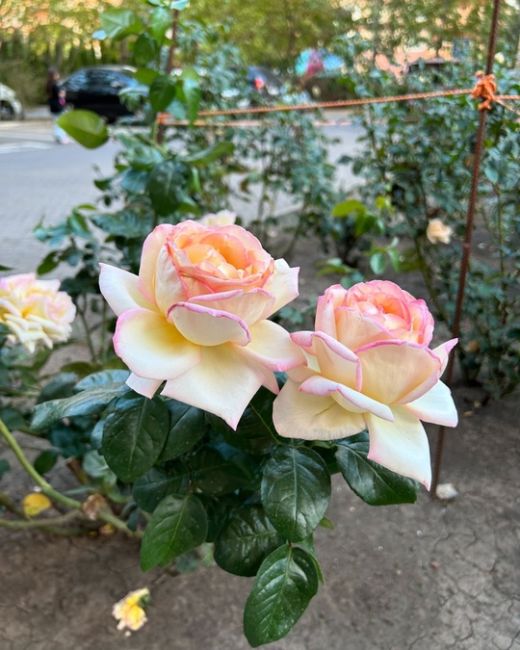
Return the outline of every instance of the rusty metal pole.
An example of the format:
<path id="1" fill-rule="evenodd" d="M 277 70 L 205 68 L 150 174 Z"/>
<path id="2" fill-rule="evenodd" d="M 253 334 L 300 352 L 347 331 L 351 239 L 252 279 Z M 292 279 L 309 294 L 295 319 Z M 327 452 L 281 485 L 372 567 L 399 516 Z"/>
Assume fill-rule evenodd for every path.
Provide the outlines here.
<path id="1" fill-rule="evenodd" d="M 476 205 L 477 201 L 481 159 L 484 148 L 484 141 L 486 130 L 487 110 L 480 110 L 472 173 L 471 187 L 467 211 L 465 235 L 462 247 L 462 256 L 460 265 L 458 289 L 454 317 L 451 331 L 454 338 L 460 336 L 461 323 L 463 312 L 464 298 L 467 274 L 468 274 Z M 496 47 L 501 0 L 494 0 L 493 9 L 488 45 L 486 67 L 485 71 L 486 75 L 492 74 Z M 445 439 L 445 427 L 439 426 L 434 464 L 431 491 L 431 496 L 435 499 L 441 471 Z M 450 386 L 452 382 L 455 356 L 452 350 L 446 372 L 446 382 Z"/>

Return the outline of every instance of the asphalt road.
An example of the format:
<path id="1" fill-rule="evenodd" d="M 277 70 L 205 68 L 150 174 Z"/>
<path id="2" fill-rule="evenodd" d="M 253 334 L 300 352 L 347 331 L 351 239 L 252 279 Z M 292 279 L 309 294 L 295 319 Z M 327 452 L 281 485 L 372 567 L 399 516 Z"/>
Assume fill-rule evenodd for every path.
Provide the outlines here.
<path id="1" fill-rule="evenodd" d="M 92 182 L 97 176 L 110 173 L 118 144 L 111 142 L 96 150 L 87 150 L 76 144 L 58 145 L 53 141 L 50 122 L 42 120 L 28 120 L 24 122 L 0 122 L 0 224 L 2 231 L 0 242 L 0 264 L 11 267 L 17 272 L 25 272 L 35 269 L 38 263 L 47 252 L 47 248 L 35 239 L 31 231 L 42 218 L 46 224 L 57 223 L 68 214 L 71 208 L 81 203 L 94 202 L 99 194 Z M 353 151 L 361 128 L 348 122 L 344 126 L 345 114 L 334 113 L 332 119 L 342 121 L 342 126 L 324 126 L 327 135 L 340 141 L 330 146 L 330 160 L 335 163 L 342 154 Z M 343 188 L 353 184 L 353 178 L 348 168 L 340 166 L 338 170 L 338 182 Z M 231 207 L 247 219 L 251 207 L 247 204 L 234 203 Z M 289 207 L 288 202 L 282 199 L 280 208 Z"/>

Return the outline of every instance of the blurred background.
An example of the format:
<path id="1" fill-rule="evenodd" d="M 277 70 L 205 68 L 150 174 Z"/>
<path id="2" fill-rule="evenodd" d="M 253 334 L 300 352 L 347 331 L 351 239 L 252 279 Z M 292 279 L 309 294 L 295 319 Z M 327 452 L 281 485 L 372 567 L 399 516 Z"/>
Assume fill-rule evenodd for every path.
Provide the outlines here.
<path id="1" fill-rule="evenodd" d="M 475 58 L 485 46 L 488 31 L 481 27 L 489 23 L 492 4 L 484 0 L 424 0 L 406 3 L 399 0 L 368 0 L 364 3 L 345 0 L 265 0 L 257 2 L 197 0 L 187 10 L 186 17 L 217 28 L 227 41 L 237 46 L 248 65 L 262 67 L 286 82 L 296 82 L 316 98 L 329 99 L 344 97 L 349 91 L 346 70 L 341 60 L 327 52 L 337 37 L 355 33 L 370 42 L 366 53 L 377 67 L 401 72 L 406 66 L 419 60 Z M 82 67 L 105 64 L 129 64 L 132 59 L 125 40 L 118 43 L 92 38 L 99 26 L 99 15 L 105 8 L 123 6 L 121 0 L 24 0 L 3 0 L 0 7 L 0 81 L 12 89 L 24 106 L 45 103 L 45 79 L 48 66 L 57 66 L 64 77 Z M 513 66 L 518 55 L 520 20 L 516 1 L 503 2 L 498 50 Z M 137 0 L 128 0 L 123 4 L 126 9 L 137 9 L 142 4 Z"/>

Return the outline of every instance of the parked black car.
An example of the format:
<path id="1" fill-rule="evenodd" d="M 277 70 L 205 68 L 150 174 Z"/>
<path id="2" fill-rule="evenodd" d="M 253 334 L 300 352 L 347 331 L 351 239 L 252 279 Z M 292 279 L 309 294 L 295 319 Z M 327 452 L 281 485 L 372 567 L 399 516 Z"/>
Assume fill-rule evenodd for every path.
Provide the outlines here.
<path id="1" fill-rule="evenodd" d="M 79 69 L 63 81 L 61 85 L 65 90 L 67 103 L 78 109 L 85 109 L 93 111 L 106 118 L 110 122 L 114 122 L 117 118 L 132 115 L 131 111 L 124 105 L 119 96 L 122 90 L 140 86 L 133 76 L 135 69 L 129 66 L 104 65 L 100 66 Z"/>
<path id="2" fill-rule="evenodd" d="M 83 68 L 73 73 L 61 83 L 61 87 L 65 89 L 67 103 L 78 109 L 86 109 L 95 112 L 104 117 L 110 122 L 114 122 L 117 118 L 130 116 L 134 113 L 121 101 L 120 93 L 124 90 L 138 89 L 141 85 L 134 77 L 135 68 L 130 66 L 114 65 L 103 65 L 95 67 Z M 261 95 L 274 98 L 285 92 L 283 84 L 276 75 L 266 68 L 258 66 L 249 66 L 247 73 L 247 81 L 250 86 Z M 180 70 L 175 72 L 180 74 Z M 239 93 L 237 88 L 237 98 Z"/>

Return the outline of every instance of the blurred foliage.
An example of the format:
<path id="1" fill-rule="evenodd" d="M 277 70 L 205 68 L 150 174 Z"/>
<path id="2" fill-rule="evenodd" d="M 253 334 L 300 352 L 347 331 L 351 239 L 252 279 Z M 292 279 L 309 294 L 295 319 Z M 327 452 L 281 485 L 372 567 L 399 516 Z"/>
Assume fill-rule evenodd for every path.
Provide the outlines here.
<path id="1" fill-rule="evenodd" d="M 342 232 L 367 228 L 370 237 L 357 246 L 360 268 L 376 273 L 419 271 L 424 281 L 435 316 L 450 325 L 453 318 L 458 279 L 461 239 L 464 235 L 477 123 L 476 103 L 469 96 L 460 96 L 419 102 L 382 104 L 366 107 L 360 117 L 364 132 L 361 151 L 355 155 L 342 157 L 364 181 L 345 202 L 337 206 L 334 212 L 342 223 L 348 218 Z M 465 314 L 460 345 L 456 348 L 467 380 L 480 380 L 495 397 L 511 392 L 518 385 L 520 374 L 520 331 L 518 327 L 520 304 L 516 288 L 520 274 L 520 222 L 518 169 L 520 164 L 519 127 L 515 113 L 495 104 L 489 116 L 478 202 L 475 239 L 477 243 L 471 266 L 464 306 Z M 398 86 L 394 78 L 382 72 L 357 67 L 349 79 L 359 97 L 425 91 L 441 87 L 472 87 L 474 67 L 460 63 L 445 65 L 441 70 L 421 69 L 405 76 Z M 451 227 L 454 234 L 449 244 L 433 243 L 427 239 L 427 225 L 434 218 Z M 520 80 L 515 71 L 497 66 L 497 82 L 503 94 L 519 94 Z M 345 272 L 345 284 L 352 282 L 351 257 L 341 251 L 334 269 Z M 337 41 L 337 50 L 349 61 L 352 56 L 353 41 Z M 371 46 L 359 40 L 358 49 Z"/>

